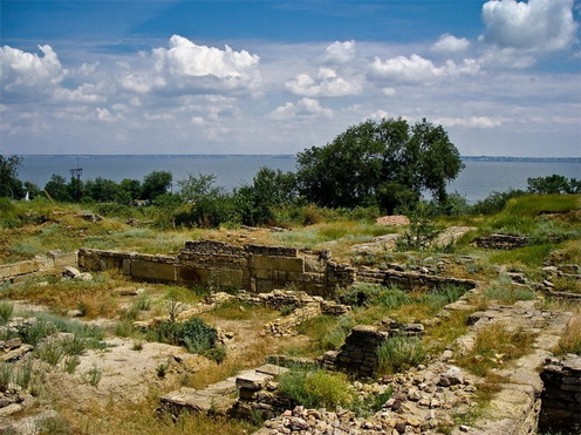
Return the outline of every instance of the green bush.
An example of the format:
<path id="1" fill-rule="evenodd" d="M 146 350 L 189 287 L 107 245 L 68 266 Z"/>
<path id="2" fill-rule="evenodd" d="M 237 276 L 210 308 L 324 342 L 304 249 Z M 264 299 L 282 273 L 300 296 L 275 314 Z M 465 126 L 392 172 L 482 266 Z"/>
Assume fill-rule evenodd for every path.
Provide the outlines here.
<path id="1" fill-rule="evenodd" d="M 292 370 L 279 377 L 279 387 L 282 394 L 298 404 L 310 408 L 319 408 L 324 407 L 330 409 L 335 409 L 339 406 L 344 407 L 348 407 L 355 402 L 356 396 L 350 384 L 346 375 L 341 373 L 334 373 L 323 370 L 318 370 L 313 372 L 309 372 L 297 370 Z"/>
<path id="2" fill-rule="evenodd" d="M 13 312 L 14 307 L 13 304 L 5 302 L 1 302 L 0 305 L 0 325 L 5 325 L 11 319 Z"/>
<path id="3" fill-rule="evenodd" d="M 219 344 L 217 330 L 211 326 L 205 323 L 202 319 L 194 317 L 182 323 L 175 322 L 170 320 L 161 322 L 149 331 L 148 338 L 150 340 L 185 347 L 189 352 L 203 355 L 219 363 L 225 358 L 225 348 Z"/>
<path id="4" fill-rule="evenodd" d="M 427 353 L 419 339 L 414 337 L 394 337 L 387 340 L 379 347 L 377 351 L 379 366 L 380 373 L 396 373 L 418 365 L 425 359 Z"/>
<path id="5" fill-rule="evenodd" d="M 364 283 L 356 283 L 344 289 L 340 289 L 337 294 L 339 301 L 343 304 L 359 307 L 362 306 L 368 306 L 376 301 L 378 297 L 386 288 L 380 285 Z"/>

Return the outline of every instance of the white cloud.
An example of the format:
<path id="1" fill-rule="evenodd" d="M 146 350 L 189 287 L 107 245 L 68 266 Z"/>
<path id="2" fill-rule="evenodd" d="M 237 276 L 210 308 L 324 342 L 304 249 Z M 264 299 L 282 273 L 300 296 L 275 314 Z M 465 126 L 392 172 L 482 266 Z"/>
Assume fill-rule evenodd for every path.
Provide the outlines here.
<path id="1" fill-rule="evenodd" d="M 451 60 L 447 60 L 442 66 L 438 67 L 433 64 L 433 62 L 416 54 L 412 54 L 409 58 L 403 56 L 399 56 L 382 61 L 377 56 L 371 66 L 371 72 L 378 77 L 391 80 L 398 82 L 417 83 L 424 83 L 429 82 L 435 79 L 455 77 L 462 75 L 471 75 L 480 72 L 480 67 L 477 61 L 473 59 L 464 59 L 461 64 L 457 64 Z"/>
<path id="2" fill-rule="evenodd" d="M 55 99 L 62 101 L 66 101 L 82 103 L 94 103 L 106 101 L 106 98 L 102 95 L 100 95 L 94 84 L 84 84 L 73 90 L 71 90 L 64 88 L 59 88 L 55 89 L 53 95 Z"/>
<path id="3" fill-rule="evenodd" d="M 261 83 L 261 76 L 258 69 L 259 57 L 244 50 L 236 52 L 226 45 L 224 51 L 214 47 L 198 45 L 187 39 L 178 35 L 173 35 L 169 41 L 169 48 L 155 48 L 152 53 L 155 64 L 155 71 L 158 75 L 154 81 L 156 87 L 170 86 L 176 88 L 200 87 L 204 88 L 212 85 L 228 89 L 255 88 Z M 203 79 L 212 79 L 208 81 Z"/>
<path id="4" fill-rule="evenodd" d="M 459 52 L 463 51 L 469 48 L 470 42 L 465 38 L 457 38 L 454 36 L 449 34 L 445 34 L 438 38 L 440 39 L 431 46 L 432 50 L 436 52 L 452 53 Z"/>
<path id="5" fill-rule="evenodd" d="M 333 116 L 333 113 L 331 109 L 323 107 L 318 100 L 305 97 L 296 103 L 288 102 L 272 111 L 270 115 L 271 118 L 279 120 L 294 118 L 325 117 L 329 118 Z"/>
<path id="6" fill-rule="evenodd" d="M 572 10 L 574 4 L 573 0 L 530 0 L 526 3 L 513 0 L 492 0 L 485 3 L 482 8 L 482 18 L 486 28 L 480 39 L 485 42 L 503 48 L 510 48 L 537 51 L 553 51 L 566 48 L 574 41 L 576 28 Z"/>
<path id="7" fill-rule="evenodd" d="M 386 87 L 381 89 L 381 93 L 385 96 L 391 97 L 392 96 L 396 95 L 396 91 L 394 88 L 390 87 Z"/>
<path id="8" fill-rule="evenodd" d="M 455 126 L 470 128 L 488 129 L 500 126 L 502 123 L 500 120 L 491 118 L 484 116 L 471 116 L 473 117 L 466 118 L 452 117 L 442 118 L 434 120 L 435 124 L 440 124 L 446 127 L 457 127 Z"/>
<path id="9" fill-rule="evenodd" d="M 29 53 L 22 50 L 6 46 L 0 47 L 0 82 L 2 86 L 2 90 L 10 94 L 25 94 L 30 96 L 50 93 L 63 79 L 67 71 L 62 66 L 56 54 L 50 45 L 39 45 L 38 48 L 42 53 L 42 57 L 35 53 Z"/>
<path id="10" fill-rule="evenodd" d="M 119 114 L 121 113 L 116 113 L 112 114 L 108 109 L 104 108 L 96 108 L 96 117 L 99 121 L 108 122 L 120 121 L 124 119 L 123 115 Z"/>
<path id="11" fill-rule="evenodd" d="M 306 74 L 300 74 L 285 83 L 285 88 L 290 92 L 296 95 L 312 97 L 339 97 L 358 94 L 361 90 L 361 85 L 357 80 L 348 81 L 338 75 L 335 70 L 328 68 L 320 68 L 318 74 L 317 81 Z"/>
<path id="12" fill-rule="evenodd" d="M 356 52 L 355 45 L 355 41 L 352 40 L 343 42 L 337 41 L 326 47 L 326 51 L 324 59 L 330 63 L 335 63 L 342 64 L 347 63 L 354 59 Z"/>
<path id="13" fill-rule="evenodd" d="M 374 112 L 364 119 L 365 120 L 369 119 L 377 121 L 381 121 L 381 120 L 390 118 L 390 114 L 389 113 L 381 109 Z"/>

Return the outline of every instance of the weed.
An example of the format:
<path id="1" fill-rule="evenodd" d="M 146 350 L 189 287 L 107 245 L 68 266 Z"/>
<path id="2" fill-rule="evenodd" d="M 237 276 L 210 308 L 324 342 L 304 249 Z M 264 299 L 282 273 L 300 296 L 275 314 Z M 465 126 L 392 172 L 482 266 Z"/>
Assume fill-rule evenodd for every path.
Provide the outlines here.
<path id="1" fill-rule="evenodd" d="M 4 325 L 8 323 L 8 322 L 11 318 L 13 314 L 14 307 L 13 304 L 5 302 L 1 302 L 0 305 L 0 325 Z"/>
<path id="2" fill-rule="evenodd" d="M 280 376 L 279 380 L 280 390 L 284 395 L 298 404 L 302 405 L 309 408 L 318 408 L 323 407 L 335 410 L 338 406 L 347 407 L 353 404 L 355 399 L 355 394 L 345 374 L 333 373 L 323 370 L 319 370 L 312 372 L 308 372 L 296 370 L 292 370 Z"/>
<path id="3" fill-rule="evenodd" d="M 97 387 L 102 378 L 102 370 L 100 369 L 95 365 L 92 368 L 84 372 L 81 377 L 84 382 L 94 387 Z"/>
<path id="4" fill-rule="evenodd" d="M 35 350 L 35 355 L 42 361 L 46 362 L 52 366 L 56 366 L 62 359 L 65 355 L 63 348 L 59 340 L 53 340 L 48 340 L 44 342 L 39 346 Z"/>
<path id="5" fill-rule="evenodd" d="M 571 353 L 581 355 L 581 309 L 578 308 L 571 318 L 564 333 L 563 334 L 554 352 L 556 355 L 563 355 L 567 353 Z"/>
<path id="6" fill-rule="evenodd" d="M 426 358 L 426 351 L 421 341 L 414 337 L 394 337 L 387 340 L 377 349 L 377 353 L 379 365 L 379 371 L 382 373 L 396 373 L 401 371 L 418 365 Z"/>
<path id="7" fill-rule="evenodd" d="M 64 370 L 69 374 L 74 374 L 78 365 L 80 364 L 80 360 L 78 355 L 70 355 L 65 358 L 64 363 Z"/>
<path id="8" fill-rule="evenodd" d="M 470 352 L 463 355 L 459 355 L 457 359 L 459 364 L 478 376 L 484 376 L 488 373 L 490 369 L 501 367 L 506 363 L 525 355 L 530 349 L 535 339 L 535 335 L 521 330 L 512 331 L 500 322 L 496 322 L 480 330 L 476 336 L 474 346 Z"/>
<path id="9" fill-rule="evenodd" d="M 4 362 L 0 362 L 0 391 L 6 391 L 8 385 L 12 382 L 14 369 L 14 365 Z"/>
<path id="10" fill-rule="evenodd" d="M 68 337 L 64 338 L 59 342 L 61 346 L 65 355 L 71 355 L 69 356 L 78 355 L 82 355 L 86 350 L 89 344 L 88 340 L 81 337 L 77 335 L 73 335 L 72 337 Z"/>
<path id="11" fill-rule="evenodd" d="M 143 350 L 143 341 L 139 340 L 135 340 L 133 341 L 132 350 L 136 351 L 140 351 Z"/>
<path id="12" fill-rule="evenodd" d="M 534 292 L 529 289 L 514 285 L 509 278 L 503 275 L 493 282 L 484 290 L 484 295 L 486 298 L 496 300 L 503 304 L 511 305 L 520 300 L 533 300 L 535 296 Z"/>
<path id="13" fill-rule="evenodd" d="M 67 435 L 71 433 L 71 428 L 69 422 L 63 418 L 58 416 L 48 416 L 44 417 L 37 421 L 35 425 L 37 429 L 36 433 L 40 435 Z"/>
<path id="14" fill-rule="evenodd" d="M 160 363 L 157 367 L 156 369 L 156 373 L 159 378 L 163 379 L 166 375 L 168 368 L 168 364 L 164 363 Z"/>
<path id="15" fill-rule="evenodd" d="M 57 332 L 57 330 L 54 324 L 50 322 L 43 320 L 38 320 L 31 324 L 21 328 L 20 328 L 18 332 L 23 342 L 36 346 L 44 338 Z"/>
<path id="16" fill-rule="evenodd" d="M 135 332 L 135 328 L 133 326 L 132 322 L 126 319 L 119 322 L 115 325 L 114 332 L 115 335 L 121 337 L 128 337 L 132 336 Z"/>

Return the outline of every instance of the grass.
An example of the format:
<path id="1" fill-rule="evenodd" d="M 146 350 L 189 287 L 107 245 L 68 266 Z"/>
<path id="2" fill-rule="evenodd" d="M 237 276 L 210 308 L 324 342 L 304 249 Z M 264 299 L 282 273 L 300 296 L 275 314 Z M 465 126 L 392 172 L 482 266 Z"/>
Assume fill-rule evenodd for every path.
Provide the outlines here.
<path id="1" fill-rule="evenodd" d="M 568 324 L 566 329 L 554 351 L 555 354 L 560 356 L 569 353 L 581 355 L 581 307 L 577 304 L 574 309 L 573 314 Z"/>
<path id="2" fill-rule="evenodd" d="M 544 261 L 554 248 L 554 245 L 545 243 L 545 244 L 527 246 L 506 251 L 496 252 L 489 256 L 489 261 L 493 264 L 518 266 L 521 265 L 527 267 L 541 267 Z"/>
<path id="3" fill-rule="evenodd" d="M 499 321 L 484 328 L 477 333 L 475 340 L 474 346 L 468 353 L 458 356 L 457 363 L 477 376 L 485 377 L 494 368 L 500 368 L 509 362 L 525 355 L 530 351 L 535 339 L 535 335 L 521 330 L 512 331 Z"/>
<path id="4" fill-rule="evenodd" d="M 522 300 L 531 300 L 535 299 L 535 293 L 529 289 L 514 285 L 506 275 L 502 275 L 498 279 L 491 282 L 484 290 L 484 296 L 489 299 L 498 301 L 499 303 L 507 305 L 512 305 L 516 302 Z"/>
<path id="5" fill-rule="evenodd" d="M 8 322 L 11 318 L 13 314 L 14 309 L 14 305 L 10 303 L 4 302 L 0 302 L 0 325 L 4 325 L 8 323 Z"/>
<path id="6" fill-rule="evenodd" d="M 393 337 L 385 341 L 377 350 L 379 366 L 378 372 L 382 374 L 391 374 L 403 371 L 416 366 L 423 362 L 427 355 L 427 352 L 421 340 L 415 337 Z"/>
<path id="7" fill-rule="evenodd" d="M 324 370 L 308 371 L 294 369 L 282 375 L 278 379 L 280 392 L 297 404 L 310 408 L 321 408 L 336 409 L 340 406 L 344 408 L 348 408 L 355 402 L 356 396 L 345 374 L 328 372 Z"/>

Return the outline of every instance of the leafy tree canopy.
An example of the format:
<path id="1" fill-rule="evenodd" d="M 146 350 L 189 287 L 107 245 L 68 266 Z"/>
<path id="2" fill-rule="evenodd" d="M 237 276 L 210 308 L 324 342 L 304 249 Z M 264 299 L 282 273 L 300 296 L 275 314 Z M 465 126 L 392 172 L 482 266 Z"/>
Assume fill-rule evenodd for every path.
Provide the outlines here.
<path id="1" fill-rule="evenodd" d="M 16 155 L 9 157 L 0 156 L 0 197 L 6 197 L 18 199 L 24 196 L 24 190 L 21 182 L 17 177 L 18 169 L 22 162 L 22 157 Z"/>
<path id="2" fill-rule="evenodd" d="M 411 127 L 406 120 L 389 118 L 378 122 L 369 120 L 348 129 L 339 135 L 330 143 L 322 147 L 313 147 L 297 154 L 297 179 L 300 192 L 306 199 L 323 206 L 353 208 L 359 206 L 379 205 L 388 212 L 393 212 L 396 207 L 417 203 L 423 191 L 429 191 L 439 203 L 447 200 L 446 184 L 457 176 L 463 167 L 458 150 L 450 141 L 446 132 L 441 126 L 435 126 L 425 119 Z"/>
<path id="3" fill-rule="evenodd" d="M 153 171 L 146 176 L 143 181 L 141 195 L 142 193 L 142 199 L 153 201 L 157 196 L 167 193 L 171 186 L 173 178 L 171 172 L 165 171 Z"/>

